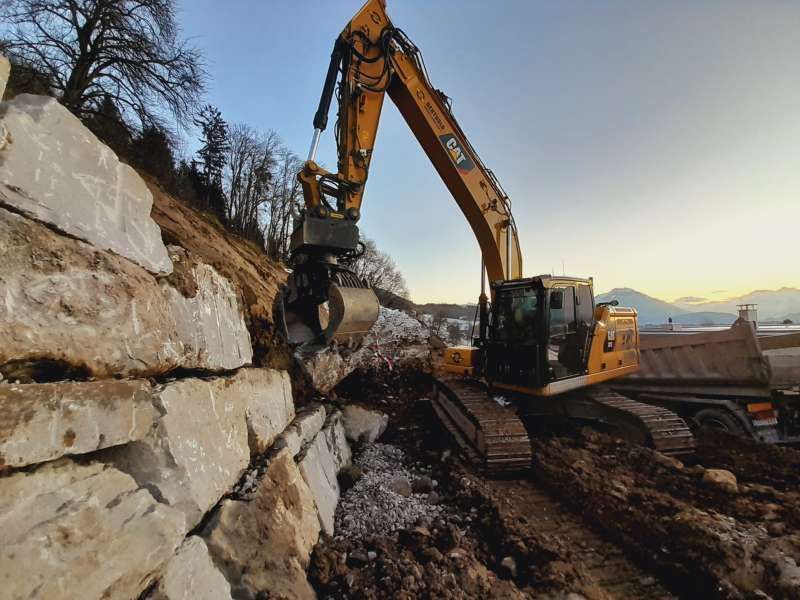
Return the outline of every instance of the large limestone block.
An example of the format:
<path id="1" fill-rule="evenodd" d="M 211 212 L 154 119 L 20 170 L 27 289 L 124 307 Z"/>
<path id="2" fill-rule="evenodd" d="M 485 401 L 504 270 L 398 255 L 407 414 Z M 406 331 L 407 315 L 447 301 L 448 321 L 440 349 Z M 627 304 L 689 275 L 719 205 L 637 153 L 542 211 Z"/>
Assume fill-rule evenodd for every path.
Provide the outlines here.
<path id="1" fill-rule="evenodd" d="M 326 411 L 323 405 L 315 404 L 304 408 L 298 412 L 294 420 L 283 432 L 279 437 L 275 444 L 288 448 L 292 455 L 296 456 L 301 450 L 305 446 L 314 439 L 317 434 L 322 428 L 326 419 Z"/>
<path id="2" fill-rule="evenodd" d="M 184 345 L 185 358 L 184 367 L 214 370 L 230 370 L 251 363 L 253 355 L 251 340 L 239 301 L 239 294 L 230 281 L 221 275 L 211 266 L 199 262 L 188 255 L 185 250 L 179 247 L 169 246 L 170 256 L 174 262 L 176 271 L 180 271 L 180 291 L 166 281 L 162 281 L 162 291 L 174 314 L 179 337 Z M 170 281 L 178 279 L 171 276 Z"/>
<path id="3" fill-rule="evenodd" d="M 0 369 L 7 377 L 17 378 L 15 371 L 23 370 L 29 365 L 56 363 L 99 378 L 118 376 L 147 376 L 168 371 L 183 364 L 183 345 L 178 336 L 173 315 L 154 277 L 131 262 L 82 242 L 59 235 L 43 225 L 0 208 L 0 254 L 3 263 L 0 272 Z"/>
<path id="4" fill-rule="evenodd" d="M 351 453 L 345 435 L 340 412 L 332 414 L 325 426 L 317 435 L 307 449 L 299 464 L 300 471 L 313 495 L 322 529 L 329 535 L 334 534 L 334 516 L 340 495 L 338 472 L 351 461 Z"/>
<path id="5" fill-rule="evenodd" d="M 167 563 L 163 575 L 152 593 L 148 596 L 148 600 L 231 600 L 230 585 L 224 577 L 212 562 L 206 545 L 202 538 L 195 536 L 190 536 L 184 543 L 173 558 Z"/>
<path id="6" fill-rule="evenodd" d="M 306 578 L 310 554 L 319 537 L 319 525 L 312 496 L 288 449 L 282 449 L 271 460 L 253 498 L 248 501 L 225 500 L 207 527 L 206 538 L 210 552 L 231 583 L 234 597 L 254 599 L 266 593 L 270 597 L 293 599 L 315 598 L 315 595 Z"/>
<path id="7" fill-rule="evenodd" d="M 356 405 L 346 405 L 343 410 L 343 422 L 347 439 L 353 442 L 362 441 L 369 442 L 373 442 L 383 434 L 388 425 L 388 416 L 384 413 L 367 409 Z"/>
<path id="8" fill-rule="evenodd" d="M 4 94 L 6 86 L 10 76 L 11 69 L 9 60 L 4 56 L 0 54 L 0 101 Z"/>
<path id="9" fill-rule="evenodd" d="M 190 529 L 199 523 L 204 514 L 236 483 L 249 463 L 248 431 L 246 422 L 247 386 L 233 378 L 217 378 L 209 380 L 188 378 L 166 384 L 156 392 L 155 403 L 161 414 L 158 424 L 145 439 L 110 450 L 109 457 L 119 468 L 133 476 L 139 485 L 150 490 L 157 499 L 182 511 Z"/>
<path id="10" fill-rule="evenodd" d="M 290 379 L 287 372 L 270 369 L 251 369 L 240 369 L 231 379 L 231 385 L 235 387 L 245 404 L 250 447 L 252 453 L 261 453 L 270 448 L 275 440 L 286 428 L 295 416 L 295 412 Z"/>
<path id="11" fill-rule="evenodd" d="M 24 385 L 0 384 L 0 467 L 18 467 L 51 460 L 65 455 L 85 453 L 141 439 L 149 432 L 158 414 L 152 403 L 152 388 L 146 380 L 106 380 L 91 382 L 68 382 Z"/>
<path id="12" fill-rule="evenodd" d="M 11 206 L 29 216 L 49 224 L 65 233 L 125 257 L 154 273 L 170 273 L 172 268 L 159 228 L 151 218 L 152 195 L 144 182 L 132 168 L 120 162 L 112 150 L 103 144 L 73 115 L 53 98 L 23 94 L 0 105 L 0 152 L 0 204 Z"/>
<path id="13" fill-rule="evenodd" d="M 10 600 L 128 599 L 137 597 L 149 584 L 161 563 L 173 555 L 185 535 L 185 519 L 180 512 L 156 502 L 146 490 L 138 489 L 133 479 L 117 470 L 101 464 L 78 465 L 66 458 L 44 465 L 32 472 L 19 472 L 0 480 L 0 597 Z"/>

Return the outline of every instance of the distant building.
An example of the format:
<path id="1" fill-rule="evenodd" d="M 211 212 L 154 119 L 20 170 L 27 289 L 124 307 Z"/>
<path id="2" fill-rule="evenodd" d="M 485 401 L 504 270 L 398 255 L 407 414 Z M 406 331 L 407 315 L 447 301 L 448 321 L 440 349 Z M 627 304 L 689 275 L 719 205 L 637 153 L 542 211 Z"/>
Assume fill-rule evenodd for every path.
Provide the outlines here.
<path id="1" fill-rule="evenodd" d="M 745 321 L 753 324 L 753 327 L 757 329 L 758 325 L 757 304 L 741 304 L 737 306 L 738 309 L 739 321 Z"/>

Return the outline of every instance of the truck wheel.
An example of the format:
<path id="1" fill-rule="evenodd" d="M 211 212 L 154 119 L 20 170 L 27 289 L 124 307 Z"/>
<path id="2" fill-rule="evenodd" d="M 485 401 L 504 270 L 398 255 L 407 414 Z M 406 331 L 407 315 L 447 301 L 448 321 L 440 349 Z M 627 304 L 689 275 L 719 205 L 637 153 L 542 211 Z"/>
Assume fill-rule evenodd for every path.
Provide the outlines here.
<path id="1" fill-rule="evenodd" d="M 724 409 L 712 408 L 707 408 L 700 411 L 694 415 L 694 420 L 699 427 L 706 427 L 718 429 L 737 435 L 745 435 L 745 431 L 734 415 Z"/>

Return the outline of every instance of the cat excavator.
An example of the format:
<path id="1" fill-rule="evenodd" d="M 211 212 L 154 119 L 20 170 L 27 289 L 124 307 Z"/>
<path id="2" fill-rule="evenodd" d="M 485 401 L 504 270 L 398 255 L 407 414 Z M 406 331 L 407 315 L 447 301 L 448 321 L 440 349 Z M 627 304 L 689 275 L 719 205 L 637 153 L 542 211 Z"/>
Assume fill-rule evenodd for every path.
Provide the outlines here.
<path id="1" fill-rule="evenodd" d="M 597 384 L 637 371 L 639 364 L 637 312 L 633 309 L 595 302 L 592 279 L 545 275 L 523 278 L 521 250 L 509 198 L 492 171 L 484 165 L 454 117 L 449 97 L 432 85 L 420 52 L 403 31 L 393 25 L 387 14 L 385 0 L 368 0 L 335 40 L 319 104 L 313 120 L 314 130 L 309 156 L 298 176 L 304 199 L 291 239 L 292 270 L 284 296 L 285 332 L 301 354 L 312 354 L 334 344 L 343 349 L 356 347 L 378 317 L 379 305 L 374 291 L 347 266 L 364 250 L 359 241 L 358 223 L 384 99 L 388 93 L 475 233 L 482 255 L 478 334 L 471 346 L 447 348 L 436 367 L 434 409 L 466 453 L 490 471 L 528 467 L 531 460 L 531 447 L 523 417 L 557 415 L 603 423 L 637 442 L 674 454 L 690 452 L 695 442 L 685 422 L 669 410 L 636 402 Z M 327 126 L 329 108 L 335 94 L 339 104 L 335 130 L 338 161 L 336 174 L 314 162 L 321 135 Z M 486 275 L 491 283 L 488 297 L 485 284 Z"/>

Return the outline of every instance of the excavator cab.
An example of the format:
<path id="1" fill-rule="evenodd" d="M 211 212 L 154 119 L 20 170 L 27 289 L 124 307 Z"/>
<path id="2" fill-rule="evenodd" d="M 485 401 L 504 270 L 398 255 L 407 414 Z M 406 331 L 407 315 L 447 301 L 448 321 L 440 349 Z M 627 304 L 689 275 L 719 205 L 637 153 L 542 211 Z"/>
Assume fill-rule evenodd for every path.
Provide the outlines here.
<path id="1" fill-rule="evenodd" d="M 494 297 L 486 340 L 477 342 L 484 348 L 486 378 L 492 382 L 529 388 L 539 388 L 551 382 L 586 374 L 588 367 L 588 354 L 590 338 L 594 328 L 594 300 L 591 280 L 573 278 L 540 276 L 521 280 L 500 282 L 493 285 Z"/>
<path id="2" fill-rule="evenodd" d="M 617 307 L 609 303 L 595 304 L 592 279 L 544 275 L 536 277 L 492 282 L 493 298 L 486 325 L 470 347 L 448 348 L 438 368 L 445 373 L 483 377 L 493 388 L 537 396 L 555 395 L 634 372 L 639 366 L 637 317 L 634 309 Z"/>

